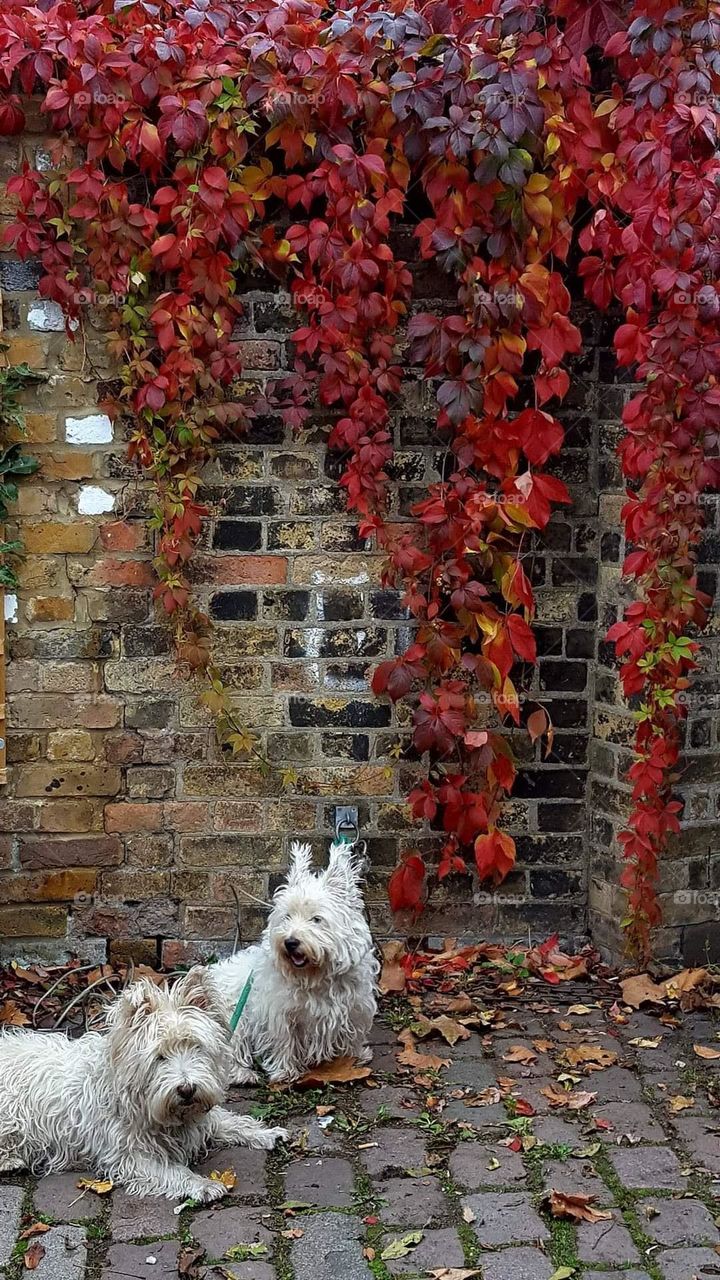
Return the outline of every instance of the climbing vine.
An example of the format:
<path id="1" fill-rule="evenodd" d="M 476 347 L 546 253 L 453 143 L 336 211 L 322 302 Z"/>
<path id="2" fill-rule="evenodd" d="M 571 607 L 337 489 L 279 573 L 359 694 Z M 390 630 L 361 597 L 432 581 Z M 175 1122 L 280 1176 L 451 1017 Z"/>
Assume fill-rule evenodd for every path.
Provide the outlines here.
<path id="1" fill-rule="evenodd" d="M 9 514 L 10 506 L 18 500 L 17 480 L 32 474 L 39 468 L 38 460 L 24 451 L 25 417 L 19 394 L 24 388 L 40 380 L 41 375 L 29 368 L 27 364 L 14 365 L 0 365 L 0 526 L 4 526 Z M 12 590 L 17 589 L 18 581 L 13 560 L 22 554 L 22 542 L 17 539 L 6 541 L 3 537 L 0 541 L 0 587 Z M 0 353 L 7 350 L 7 344 L 0 346 Z"/>
<path id="2" fill-rule="evenodd" d="M 717 174 L 719 5 L 599 0 L 475 0 L 405 4 L 363 0 L 351 13 L 307 0 L 257 0 L 243 7 L 220 0 L 67 0 L 34 8 L 6 0 L 0 19 L 0 130 L 22 131 L 24 98 L 41 89 L 43 110 L 59 136 L 51 171 L 24 170 L 8 184 L 19 205 L 7 242 L 42 262 L 41 292 L 77 321 L 89 300 L 111 304 L 110 348 L 120 364 L 122 387 L 111 409 L 128 426 L 131 453 L 154 483 L 157 599 L 173 623 L 180 660 L 209 676 L 205 696 L 233 750 L 253 749 L 214 666 L 209 621 L 192 602 L 193 558 L 205 514 L 200 476 L 217 440 L 246 430 L 257 407 L 237 397 L 241 363 L 233 332 L 242 312 L 242 275 L 260 268 L 287 284 L 297 312 L 293 372 L 263 396 L 298 432 L 317 403 L 334 419 L 328 444 L 343 454 L 347 504 L 386 555 L 385 581 L 400 588 L 418 627 L 407 651 L 377 667 L 374 692 L 412 703 L 412 750 L 428 758 L 428 775 L 409 795 L 412 811 L 445 833 L 436 876 L 470 873 L 499 882 L 515 864 L 515 843 L 500 827 L 501 806 L 516 776 L 508 729 L 523 727 L 552 750 L 550 716 L 524 694 L 535 659 L 533 589 L 524 563 L 532 540 L 570 495 L 551 467 L 564 442 L 559 408 L 569 386 L 568 358 L 581 350 L 581 336 L 570 316 L 567 257 L 578 240 L 587 295 L 603 309 L 616 299 L 626 312 L 615 339 L 619 362 L 634 365 L 640 388 L 625 410 L 621 460 L 631 489 L 624 514 L 629 550 L 624 572 L 637 580 L 638 598 L 613 630 L 627 695 L 639 695 L 632 817 L 623 836 L 632 941 L 642 951 L 657 920 L 656 863 L 679 806 L 670 796 L 681 743 L 682 697 L 699 648 L 687 629 L 703 625 L 707 603 L 697 588 L 693 559 L 701 528 L 700 495 L 719 475 L 712 454 L 718 418 Z M 389 417 L 409 365 L 435 388 L 446 467 L 406 523 L 388 518 L 385 500 L 392 446 Z M 442 313 L 417 310 L 409 265 L 397 257 L 391 232 L 411 223 L 421 259 L 433 260 L 453 282 L 456 301 Z M 426 895 L 428 867 L 414 852 L 396 869 L 388 886 L 393 907 L 419 909 Z M 603 90 L 602 66 L 612 67 L 614 88 Z"/>

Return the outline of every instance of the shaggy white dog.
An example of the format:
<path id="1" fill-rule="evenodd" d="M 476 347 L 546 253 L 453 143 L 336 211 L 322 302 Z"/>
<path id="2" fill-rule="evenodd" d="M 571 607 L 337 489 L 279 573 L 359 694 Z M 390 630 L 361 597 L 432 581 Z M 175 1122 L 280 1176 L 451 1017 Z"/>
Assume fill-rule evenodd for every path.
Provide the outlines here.
<path id="1" fill-rule="evenodd" d="M 290 1081 L 301 1076 L 310 1066 L 347 1054 L 368 1062 L 373 1055 L 366 1042 L 376 1011 L 376 985 L 379 967 L 365 915 L 359 885 L 361 869 L 348 845 L 333 844 L 327 870 L 312 873 L 310 845 L 293 843 L 287 883 L 276 892 L 267 925 L 259 944 L 248 948 L 207 970 L 223 1001 L 226 1017 L 231 1017 L 249 974 L 253 974 L 253 986 L 231 1043 L 234 1063 L 232 1083 L 243 1084 L 256 1082 L 255 1060 L 273 1081 Z"/>
<path id="2" fill-rule="evenodd" d="M 252 1147 L 271 1148 L 286 1132 L 222 1109 L 231 1063 L 227 1023 L 204 968 L 195 967 L 170 990 L 145 980 L 133 984 L 108 1007 L 105 1033 L 89 1032 L 74 1041 L 64 1035 L 20 1030 L 0 1034 L 0 1172 L 27 1167 L 47 1172 L 82 1167 L 124 1186 L 128 1193 L 210 1201 L 225 1195 L 224 1185 L 192 1172 L 188 1165 L 213 1147 L 241 1143 Z"/>

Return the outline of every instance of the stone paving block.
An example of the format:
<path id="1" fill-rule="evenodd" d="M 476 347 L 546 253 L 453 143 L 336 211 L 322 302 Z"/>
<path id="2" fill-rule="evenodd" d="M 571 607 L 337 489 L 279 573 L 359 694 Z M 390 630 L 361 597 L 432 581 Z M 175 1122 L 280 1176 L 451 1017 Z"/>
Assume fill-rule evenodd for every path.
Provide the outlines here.
<path id="1" fill-rule="evenodd" d="M 556 1268 L 540 1249 L 528 1247 L 513 1247 L 482 1255 L 482 1280 L 550 1280 Z M 626 1275 L 622 1272 L 622 1280 L 626 1280 Z M 611 1280 L 606 1274 L 605 1280 Z"/>
<path id="2" fill-rule="evenodd" d="M 285 1173 L 285 1198 L 289 1201 L 300 1201 L 316 1207 L 348 1207 L 352 1205 L 354 1182 L 352 1167 L 348 1161 L 333 1157 L 314 1157 L 295 1162 L 288 1167 Z"/>
<path id="3" fill-rule="evenodd" d="M 579 1194 L 595 1196 L 599 1205 L 606 1206 L 612 1203 L 612 1194 L 600 1177 L 595 1173 L 590 1163 L 575 1159 L 547 1161 L 544 1168 L 544 1188 L 547 1193 L 553 1189 L 564 1194 Z"/>
<path id="4" fill-rule="evenodd" d="M 464 1255 L 462 1245 L 457 1232 L 451 1228 L 425 1231 L 421 1242 L 407 1255 L 401 1259 L 387 1260 L 384 1264 L 392 1275 L 412 1274 L 425 1275 L 431 1269 L 462 1267 L 464 1263 Z M 388 1235 L 383 1238 L 382 1249 L 405 1232 Z"/>
<path id="5" fill-rule="evenodd" d="M 597 1136 L 600 1141 L 615 1143 L 620 1135 L 631 1134 L 648 1143 L 662 1143 L 667 1141 L 667 1135 L 657 1122 L 646 1103 L 626 1102 L 624 1103 L 610 1103 L 592 1109 L 593 1118 L 609 1121 L 612 1126 L 611 1130 L 599 1130 Z"/>
<path id="6" fill-rule="evenodd" d="M 178 1265 L 179 1243 L 174 1240 L 152 1244 L 133 1245 L 129 1244 L 113 1245 L 109 1252 L 107 1262 L 102 1274 L 102 1280 L 165 1280 L 178 1274 Z"/>
<path id="7" fill-rule="evenodd" d="M 674 1153 L 666 1147 L 648 1147 L 641 1146 L 633 1148 L 609 1150 L 609 1157 L 622 1183 L 630 1189 L 651 1188 L 684 1190 L 687 1185 L 687 1177 L 681 1173 L 681 1165 Z"/>
<path id="8" fill-rule="evenodd" d="M 689 1248 L 685 1247 L 653 1254 L 654 1260 L 664 1280 L 693 1280 L 697 1276 L 699 1280 L 714 1280 L 718 1273 L 719 1255 L 711 1248 Z M 627 1280 L 623 1274 L 622 1280 Z"/>
<path id="9" fill-rule="evenodd" d="M 537 1213 L 528 1194 L 520 1192 L 483 1193 L 463 1198 L 463 1206 L 469 1208 L 476 1217 L 470 1226 L 483 1248 L 515 1242 L 521 1243 L 548 1240 L 550 1233 Z"/>
<path id="10" fill-rule="evenodd" d="M 716 1117 L 706 1118 L 680 1115 L 675 1121 L 679 1138 L 688 1152 L 692 1165 L 701 1168 L 714 1175 L 720 1175 L 720 1125 Z"/>
<path id="11" fill-rule="evenodd" d="M 462 1098 L 450 1100 L 441 1114 L 444 1121 L 454 1121 L 470 1127 L 476 1131 L 507 1125 L 507 1114 L 503 1105 L 492 1103 L 486 1106 L 480 1106 L 470 1107 Z"/>
<path id="12" fill-rule="evenodd" d="M 0 1266 L 9 1260 L 16 1241 L 20 1223 L 20 1212 L 23 1199 L 23 1189 L 12 1185 L 0 1186 Z"/>
<path id="13" fill-rule="evenodd" d="M 234 1245 L 261 1243 L 267 1245 L 270 1252 L 272 1245 L 272 1236 L 265 1223 L 270 1221 L 268 1215 L 263 1218 L 262 1210 L 239 1207 L 217 1207 L 202 1212 L 196 1215 L 191 1226 L 192 1235 L 205 1250 L 208 1258 L 221 1259 Z"/>
<path id="14" fill-rule="evenodd" d="M 426 1149 L 424 1143 L 417 1133 L 406 1129 L 380 1129 L 375 1137 L 362 1140 L 375 1143 L 359 1151 L 360 1158 L 371 1177 L 384 1177 L 397 1173 L 403 1173 L 406 1169 L 423 1167 L 426 1162 Z"/>
<path id="15" fill-rule="evenodd" d="M 548 1115 L 551 1109 L 549 1100 L 541 1091 L 551 1086 L 557 1087 L 557 1081 L 551 1077 L 543 1077 L 525 1081 L 516 1081 L 512 1091 L 515 1097 L 521 1097 L 531 1104 L 537 1115 Z"/>
<path id="16" fill-rule="evenodd" d="M 403 1224 L 409 1224 L 410 1229 L 417 1228 L 447 1212 L 448 1205 L 437 1179 L 433 1177 L 422 1178 L 392 1178 L 385 1181 L 379 1189 L 381 1201 L 379 1216 L 383 1222 Z"/>
<path id="17" fill-rule="evenodd" d="M 77 1184 L 81 1177 L 93 1175 L 74 1172 L 47 1175 L 38 1182 L 34 1196 L 36 1212 L 61 1221 L 85 1221 L 97 1217 L 101 1212 L 103 1207 L 101 1198 L 91 1191 L 79 1188 Z"/>
<path id="18" fill-rule="evenodd" d="M 136 1239 L 175 1234 L 178 1226 L 178 1219 L 173 1210 L 173 1202 L 163 1197 L 153 1196 L 130 1196 L 121 1191 L 114 1191 L 112 1197 L 110 1227 L 112 1238 L 121 1242 L 129 1242 Z"/>
<path id="19" fill-rule="evenodd" d="M 449 1166 L 450 1174 L 454 1180 L 469 1190 L 474 1191 L 484 1186 L 499 1187 L 524 1182 L 526 1175 L 521 1156 L 499 1145 L 488 1145 L 470 1142 L 463 1142 L 450 1155 Z M 490 1167 L 497 1164 L 498 1168 Z"/>
<path id="20" fill-rule="evenodd" d="M 720 1232 L 706 1206 L 698 1201 L 683 1198 L 678 1200 L 662 1200 L 643 1202 L 637 1205 L 638 1216 L 645 1233 L 653 1239 L 666 1246 L 674 1246 L 682 1244 L 701 1245 L 714 1245 L 720 1242 Z M 652 1213 L 645 1211 L 652 1205 Z"/>
<path id="21" fill-rule="evenodd" d="M 453 1061 L 450 1067 L 442 1073 L 443 1085 L 448 1088 L 461 1087 L 471 1089 L 475 1092 L 479 1092 L 489 1086 L 496 1084 L 498 1075 L 506 1074 L 501 1068 L 508 1064 L 472 1058 Z M 440 1056 L 445 1056 L 444 1050 L 438 1049 Z"/>
<path id="22" fill-rule="evenodd" d="M 389 1086 L 382 1086 L 377 1089 L 365 1089 L 360 1092 L 359 1099 L 361 1109 L 368 1116 L 375 1119 L 382 1108 L 387 1118 L 396 1119 L 406 1119 L 418 1112 L 418 1100 L 410 1089 L 405 1090 Z"/>
<path id="23" fill-rule="evenodd" d="M 362 1251 L 363 1226 L 357 1219 L 345 1214 L 329 1213 L 303 1216 L 304 1235 L 292 1243 L 292 1258 L 295 1280 L 371 1280 L 372 1273 Z"/>
<path id="24" fill-rule="evenodd" d="M 618 1272 L 598 1271 L 585 1271 L 583 1274 L 583 1280 L 652 1280 L 647 1272 L 638 1270 L 631 1269 Z"/>
<path id="25" fill-rule="evenodd" d="M 44 1255 L 37 1268 L 31 1273 L 35 1280 L 81 1280 L 84 1275 L 87 1251 L 85 1231 L 81 1228 L 70 1226 L 58 1226 L 38 1238 L 44 1249 Z"/>
<path id="26" fill-rule="evenodd" d="M 581 1130 L 570 1122 L 555 1115 L 550 1115 L 545 1117 L 540 1117 L 534 1122 L 533 1133 L 540 1143 L 551 1145 L 563 1145 L 571 1148 L 585 1148 L 588 1144 L 588 1137 L 582 1134 Z"/>
<path id="27" fill-rule="evenodd" d="M 578 1255 L 582 1261 L 600 1264 L 619 1264 L 641 1260 L 627 1228 L 624 1224 L 619 1211 L 613 1211 L 613 1220 L 603 1220 L 596 1222 L 579 1222 L 577 1231 Z"/>
<path id="28" fill-rule="evenodd" d="M 481 1038 L 477 1033 L 471 1033 L 470 1037 L 466 1040 L 459 1041 L 448 1051 L 452 1053 L 453 1060 L 458 1060 L 472 1058 L 483 1058 L 485 1053 Z"/>
<path id="29" fill-rule="evenodd" d="M 343 1148 L 343 1139 L 341 1133 L 331 1125 L 324 1128 L 319 1124 L 319 1118 L 314 1114 L 290 1118 L 285 1126 L 290 1136 L 290 1143 L 299 1150 L 315 1151 L 330 1154 L 340 1152 Z"/>
<path id="30" fill-rule="evenodd" d="M 592 1072 L 585 1078 L 584 1087 L 597 1094 L 597 1104 L 601 1106 L 604 1102 L 629 1101 L 643 1102 L 642 1087 L 639 1077 L 627 1069 L 615 1066 Z"/>
<path id="31" fill-rule="evenodd" d="M 231 1168 L 237 1178 L 237 1184 L 231 1193 L 240 1198 L 262 1194 L 265 1188 L 265 1172 L 268 1152 L 240 1146 L 235 1146 L 213 1153 L 210 1157 L 197 1167 L 197 1171 L 207 1177 L 212 1171 L 223 1172 Z"/>

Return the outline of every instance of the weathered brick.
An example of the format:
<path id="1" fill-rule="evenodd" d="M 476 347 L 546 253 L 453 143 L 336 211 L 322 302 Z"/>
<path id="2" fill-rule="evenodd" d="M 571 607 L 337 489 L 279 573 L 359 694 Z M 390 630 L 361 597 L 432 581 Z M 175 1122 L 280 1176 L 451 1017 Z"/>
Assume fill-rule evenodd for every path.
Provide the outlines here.
<path id="1" fill-rule="evenodd" d="M 63 938 L 66 932 L 67 909 L 63 906 L 34 905 L 36 906 L 10 906 L 0 907 L 0 935 L 10 939 L 21 938 Z"/>
<path id="2" fill-rule="evenodd" d="M 86 799 L 65 799 L 57 797 L 43 802 L 38 809 L 37 825 L 39 830 L 44 832 L 71 833 L 84 833 L 103 830 L 103 801 Z"/>
<path id="3" fill-rule="evenodd" d="M 75 796 L 79 795 L 100 796 L 111 796 L 117 794 L 121 786 L 121 773 L 116 767 L 78 764 L 62 767 L 58 764 L 30 764 L 23 769 L 16 783 L 16 793 L 19 797 L 30 796 Z"/>
<path id="4" fill-rule="evenodd" d="M 92 525 L 76 521 L 70 524 L 50 523 L 23 526 L 23 540 L 27 553 L 46 554 L 86 553 L 92 550 L 97 538 L 97 529 Z"/>
<path id="5" fill-rule="evenodd" d="M 26 616 L 29 622 L 53 622 L 74 620 L 75 612 L 75 604 L 73 599 L 55 596 L 49 597 L 36 597 L 28 601 L 26 607 Z"/>
<path id="6" fill-rule="evenodd" d="M 70 902 L 78 895 L 88 895 L 93 892 L 97 879 L 97 871 L 93 867 L 85 869 L 72 868 L 60 871 L 48 871 L 37 874 L 14 873 L 3 876 L 0 882 L 0 890 L 5 903 L 42 902 Z"/>
<path id="7" fill-rule="evenodd" d="M 108 832 L 124 833 L 129 832 L 158 831 L 163 830 L 163 806 L 159 803 L 135 803 L 127 801 L 116 803 L 107 804 L 105 808 L 105 827 Z"/>
<path id="8" fill-rule="evenodd" d="M 122 845 L 116 837 L 106 836 L 87 836 L 76 839 L 53 839 L 38 837 L 22 836 L 19 841 L 19 856 L 21 864 L 26 870 L 60 867 L 78 867 L 99 868 L 117 865 L 122 862 L 123 854 Z"/>
<path id="9" fill-rule="evenodd" d="M 266 555 L 235 556 L 227 554 L 212 557 L 200 555 L 195 557 L 192 570 L 193 580 L 221 585 L 270 585 L 284 583 L 287 579 L 288 562 L 284 556 Z"/>

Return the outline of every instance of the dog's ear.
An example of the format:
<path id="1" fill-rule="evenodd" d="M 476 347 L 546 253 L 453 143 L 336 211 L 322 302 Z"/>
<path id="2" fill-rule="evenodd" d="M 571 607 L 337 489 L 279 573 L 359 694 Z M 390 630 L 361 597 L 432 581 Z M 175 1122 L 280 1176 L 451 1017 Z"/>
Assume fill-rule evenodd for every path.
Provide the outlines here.
<path id="1" fill-rule="evenodd" d="M 135 1020 L 157 1011 L 167 999 L 167 990 L 164 983 L 160 988 L 146 977 L 135 981 L 125 988 L 107 1008 L 105 1022 L 108 1029 L 128 1028 Z"/>
<path id="2" fill-rule="evenodd" d="M 293 841 L 290 850 L 290 865 L 287 880 L 289 885 L 298 883 L 308 875 L 312 868 L 312 850 L 310 844 Z"/>
<path id="3" fill-rule="evenodd" d="M 172 992 L 173 1002 L 180 1008 L 195 1008 L 204 1012 L 217 1021 L 225 1031 L 229 1031 L 229 1025 L 223 1006 L 207 968 L 196 965 L 174 985 Z"/>
<path id="4" fill-rule="evenodd" d="M 333 842 L 330 849 L 328 867 L 324 874 L 325 886 L 332 891 L 354 895 L 358 893 L 364 869 L 363 861 L 358 856 L 351 845 L 343 842 Z"/>

